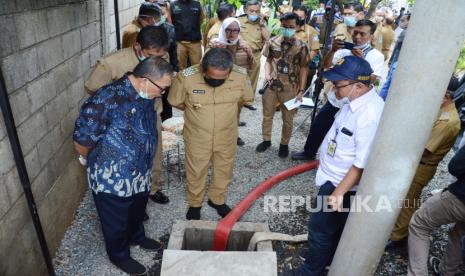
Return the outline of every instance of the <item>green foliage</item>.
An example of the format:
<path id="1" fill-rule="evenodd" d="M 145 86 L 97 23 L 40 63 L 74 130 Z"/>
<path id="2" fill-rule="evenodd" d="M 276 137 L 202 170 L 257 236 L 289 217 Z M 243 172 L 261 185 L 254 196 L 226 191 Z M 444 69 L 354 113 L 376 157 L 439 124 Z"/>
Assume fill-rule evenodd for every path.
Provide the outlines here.
<path id="1" fill-rule="evenodd" d="M 462 72 L 465 72 L 465 43 L 464 46 L 461 51 L 458 59 L 456 65 L 455 69 L 455 73 L 458 74 Z"/>
<path id="2" fill-rule="evenodd" d="M 319 6 L 319 0 L 304 0 L 303 2 L 305 6 L 309 7 L 313 10 L 317 9 Z"/>
<path id="3" fill-rule="evenodd" d="M 407 0 L 407 2 L 410 8 L 411 7 L 414 5 L 414 4 L 416 0 Z"/>
<path id="4" fill-rule="evenodd" d="M 235 9 L 239 9 L 241 5 L 241 1 L 239 0 L 228 0 L 229 5 L 230 4 L 232 4 L 237 8 Z"/>

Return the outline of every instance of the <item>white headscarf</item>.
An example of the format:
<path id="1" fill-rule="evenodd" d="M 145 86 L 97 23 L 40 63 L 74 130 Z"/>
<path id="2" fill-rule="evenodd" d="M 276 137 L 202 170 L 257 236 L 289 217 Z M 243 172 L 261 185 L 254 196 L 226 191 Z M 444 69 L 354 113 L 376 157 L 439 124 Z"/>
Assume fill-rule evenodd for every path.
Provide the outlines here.
<path id="1" fill-rule="evenodd" d="M 239 35 L 238 38 L 234 41 L 228 42 L 226 34 L 226 29 L 231 23 L 236 22 L 240 30 L 241 27 L 240 22 L 239 20 L 233 17 L 229 17 L 224 20 L 220 29 L 219 36 L 219 42 L 223 44 L 229 45 L 233 45 L 236 44 L 239 38 Z"/>

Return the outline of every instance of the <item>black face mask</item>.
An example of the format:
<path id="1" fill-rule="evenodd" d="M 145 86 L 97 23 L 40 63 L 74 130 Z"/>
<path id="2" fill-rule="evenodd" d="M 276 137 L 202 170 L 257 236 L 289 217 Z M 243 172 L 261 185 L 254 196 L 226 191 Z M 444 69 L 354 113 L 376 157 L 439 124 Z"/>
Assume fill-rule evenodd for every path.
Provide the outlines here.
<path id="1" fill-rule="evenodd" d="M 216 79 L 208 78 L 205 76 L 204 75 L 204 79 L 207 84 L 212 87 L 218 87 L 222 85 L 223 83 L 224 85 L 225 79 Z"/>
<path id="2" fill-rule="evenodd" d="M 297 19 L 297 22 L 296 22 L 298 26 L 303 26 L 305 23 L 305 19 L 299 19 L 301 18 Z"/>

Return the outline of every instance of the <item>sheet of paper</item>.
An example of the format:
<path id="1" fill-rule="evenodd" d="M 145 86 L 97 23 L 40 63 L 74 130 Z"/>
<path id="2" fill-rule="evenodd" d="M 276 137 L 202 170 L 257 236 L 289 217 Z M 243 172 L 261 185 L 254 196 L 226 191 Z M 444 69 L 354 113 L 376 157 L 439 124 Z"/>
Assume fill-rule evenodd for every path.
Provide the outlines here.
<path id="1" fill-rule="evenodd" d="M 296 103 L 296 98 L 294 98 L 284 103 L 285 107 L 289 110 L 293 110 L 293 109 L 297 108 L 302 105 L 313 107 L 314 105 L 313 100 L 310 98 L 308 98 L 304 97 L 302 102 L 298 101 Z"/>
<path id="2" fill-rule="evenodd" d="M 298 107 L 303 103 L 299 101 L 296 102 L 296 98 L 294 98 L 284 103 L 285 106 L 289 111 L 294 109 Z"/>

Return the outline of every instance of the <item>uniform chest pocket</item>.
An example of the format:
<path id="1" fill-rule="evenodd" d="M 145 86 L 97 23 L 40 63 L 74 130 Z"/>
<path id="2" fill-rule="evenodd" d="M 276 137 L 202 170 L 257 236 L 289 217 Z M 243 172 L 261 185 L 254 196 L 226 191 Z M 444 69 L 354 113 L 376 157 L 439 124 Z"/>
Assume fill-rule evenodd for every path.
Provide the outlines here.
<path id="1" fill-rule="evenodd" d="M 355 141 L 354 136 L 352 131 L 346 128 L 342 128 L 342 129 L 339 133 L 337 139 L 339 146 L 346 147 L 352 147 L 355 145 Z"/>
<path id="2" fill-rule="evenodd" d="M 241 89 L 233 88 L 227 88 L 229 89 L 224 89 L 222 92 L 222 96 L 219 100 L 224 103 L 228 103 L 237 102 L 240 100 L 242 94 L 242 90 Z"/>
<path id="3" fill-rule="evenodd" d="M 193 89 L 195 90 L 191 90 L 188 94 L 188 100 L 190 104 L 197 106 L 205 105 L 213 103 L 211 96 L 206 90 L 200 89 Z"/>

